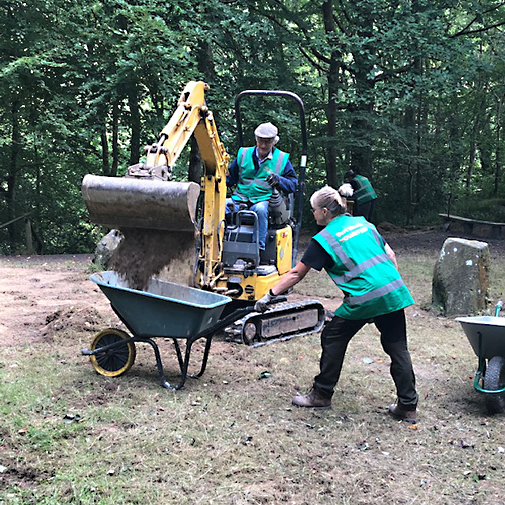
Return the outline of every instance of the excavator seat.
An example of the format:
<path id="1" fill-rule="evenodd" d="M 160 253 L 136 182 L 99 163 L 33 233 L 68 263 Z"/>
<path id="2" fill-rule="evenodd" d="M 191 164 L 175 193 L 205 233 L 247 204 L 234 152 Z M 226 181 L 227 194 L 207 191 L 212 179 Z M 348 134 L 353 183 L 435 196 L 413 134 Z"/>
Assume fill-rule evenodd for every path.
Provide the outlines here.
<path id="1" fill-rule="evenodd" d="M 241 204 L 239 211 L 226 213 L 227 228 L 225 234 L 223 249 L 223 261 L 225 265 L 233 266 L 238 260 L 242 260 L 254 266 L 275 264 L 276 254 L 276 230 L 283 228 L 293 218 L 294 198 L 293 194 L 286 195 L 276 191 L 272 196 L 269 207 L 268 228 L 264 252 L 259 250 L 258 241 L 258 222 L 256 212 L 248 210 L 247 204 Z"/>
<path id="2" fill-rule="evenodd" d="M 258 239 L 258 219 L 255 212 L 246 210 L 241 210 L 236 213 L 229 214 L 232 224 L 228 225 L 225 231 L 223 247 L 223 261 L 225 265 L 233 266 L 239 259 L 250 263 L 254 266 L 260 265 L 260 255 Z"/>

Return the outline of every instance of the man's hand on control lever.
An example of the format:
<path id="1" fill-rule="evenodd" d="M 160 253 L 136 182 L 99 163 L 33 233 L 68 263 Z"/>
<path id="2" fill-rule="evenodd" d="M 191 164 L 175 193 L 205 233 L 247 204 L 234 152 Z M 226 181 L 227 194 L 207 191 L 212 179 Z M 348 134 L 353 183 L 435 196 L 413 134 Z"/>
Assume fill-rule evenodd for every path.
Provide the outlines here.
<path id="1" fill-rule="evenodd" d="M 279 176 L 275 174 L 271 174 L 267 176 L 266 181 L 272 188 L 274 188 L 278 187 L 279 183 Z"/>

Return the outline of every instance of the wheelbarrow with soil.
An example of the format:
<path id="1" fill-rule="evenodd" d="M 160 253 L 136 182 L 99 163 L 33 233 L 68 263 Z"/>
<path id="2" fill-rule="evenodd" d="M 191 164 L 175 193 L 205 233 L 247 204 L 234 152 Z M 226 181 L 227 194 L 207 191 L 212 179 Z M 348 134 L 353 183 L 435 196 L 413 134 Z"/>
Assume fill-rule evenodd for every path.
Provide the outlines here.
<path id="1" fill-rule="evenodd" d="M 505 318 L 498 316 L 503 302 L 499 301 L 494 316 L 460 317 L 455 320 L 460 322 L 470 344 L 478 358 L 478 367 L 474 379 L 474 387 L 476 391 L 483 393 L 487 409 L 490 414 L 501 413 L 505 411 Z"/>
<path id="2" fill-rule="evenodd" d="M 191 377 L 201 377 L 205 370 L 213 337 L 229 325 L 253 311 L 253 306 L 238 308 L 223 317 L 226 305 L 233 300 L 226 296 L 174 283 L 152 278 L 144 291 L 133 289 L 115 271 L 105 271 L 91 275 L 90 279 L 96 283 L 109 300 L 112 308 L 131 334 L 119 329 L 107 328 L 96 335 L 89 349 L 82 349 L 81 354 L 89 356 L 93 367 L 99 374 L 110 377 L 117 377 L 127 372 L 133 366 L 136 356 L 136 343 L 148 343 L 154 351 L 161 384 L 164 388 L 179 389 L 183 387 L 187 378 L 192 346 L 197 340 L 206 339 L 199 372 Z M 158 337 L 169 338 L 173 340 L 181 375 L 178 385 L 171 385 L 166 379 L 158 345 L 153 339 Z M 179 343 L 182 339 L 186 342 L 184 356 Z M 280 296 L 278 301 L 286 300 Z"/>

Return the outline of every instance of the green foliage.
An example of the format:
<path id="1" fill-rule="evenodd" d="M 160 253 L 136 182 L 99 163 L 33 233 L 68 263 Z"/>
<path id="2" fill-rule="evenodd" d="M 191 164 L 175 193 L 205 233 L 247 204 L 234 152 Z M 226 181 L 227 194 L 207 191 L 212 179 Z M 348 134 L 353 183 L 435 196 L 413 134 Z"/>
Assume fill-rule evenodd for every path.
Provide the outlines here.
<path id="1" fill-rule="evenodd" d="M 470 197 L 463 197 L 456 202 L 451 213 L 465 217 L 496 222 L 505 222 L 505 198 L 485 198 L 478 195 L 474 195 Z"/>
<path id="2" fill-rule="evenodd" d="M 304 100 L 309 141 L 307 194 L 326 183 L 339 185 L 347 168 L 356 167 L 370 177 L 379 195 L 377 216 L 399 224 L 418 222 L 462 195 L 478 193 L 486 198 L 503 196 L 503 133 L 505 42 L 501 27 L 505 22 L 501 8 L 489 0 L 459 3 L 369 0 L 354 2 L 265 1 L 241 0 L 226 2 L 212 0 L 194 6 L 180 0 L 103 0 L 82 6 L 65 0 L 35 0 L 29 4 L 16 0 L 0 7 L 0 164 L 0 224 L 31 212 L 39 252 L 51 253 L 91 251 L 99 231 L 89 223 L 79 188 L 85 173 L 119 176 L 141 156 L 141 145 L 153 143 L 175 108 L 181 90 L 188 81 L 202 79 L 209 83 L 208 104 L 215 116 L 222 142 L 233 157 L 238 147 L 233 98 L 243 89 L 282 89 L 295 92 Z M 296 166 L 300 152 L 298 119 L 292 107 L 269 99 L 245 102 L 243 114 L 245 143 L 253 142 L 250 135 L 256 123 L 269 120 L 280 124 L 282 148 L 290 152 Z M 16 253 L 24 251 L 24 228 L 21 220 L 0 231 L 0 253 Z"/>

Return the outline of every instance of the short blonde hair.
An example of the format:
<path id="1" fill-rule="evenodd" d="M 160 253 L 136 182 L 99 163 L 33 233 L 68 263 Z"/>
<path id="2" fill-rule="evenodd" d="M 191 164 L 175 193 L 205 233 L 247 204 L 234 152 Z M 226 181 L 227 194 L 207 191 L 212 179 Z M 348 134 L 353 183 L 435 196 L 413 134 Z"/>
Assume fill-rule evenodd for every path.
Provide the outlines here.
<path id="1" fill-rule="evenodd" d="M 336 216 L 346 213 L 346 206 L 343 201 L 341 196 L 337 190 L 329 186 L 325 186 L 315 192 L 314 192 L 310 198 L 310 203 L 313 208 L 327 208 L 331 215 Z"/>

